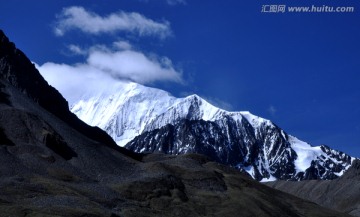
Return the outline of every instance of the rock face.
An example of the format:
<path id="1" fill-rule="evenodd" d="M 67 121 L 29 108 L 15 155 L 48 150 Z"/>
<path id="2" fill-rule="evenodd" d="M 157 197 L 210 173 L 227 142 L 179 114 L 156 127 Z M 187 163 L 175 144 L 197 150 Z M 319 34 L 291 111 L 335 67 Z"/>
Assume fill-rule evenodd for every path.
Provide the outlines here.
<path id="1" fill-rule="evenodd" d="M 235 122 L 233 117 L 225 117 L 219 121 L 190 120 L 186 119 L 182 120 L 175 125 L 167 125 L 158 129 L 144 133 L 134 139 L 124 147 L 136 152 L 160 152 L 168 154 L 200 153 L 205 155 L 218 162 L 247 171 L 255 179 L 261 181 L 278 179 L 282 180 L 327 179 L 332 179 L 336 178 L 344 172 L 350 165 L 353 158 L 341 152 L 335 151 L 326 146 L 322 146 L 314 148 L 288 135 L 276 126 L 270 123 L 264 124 L 256 129 L 245 119 L 242 119 L 240 123 Z M 303 158 L 308 158 L 312 158 L 304 162 Z"/>
<path id="2" fill-rule="evenodd" d="M 119 148 L 108 135 L 97 127 L 90 127 L 82 121 L 67 108 L 69 108 L 68 103 L 62 95 L 54 88 L 47 83 L 24 53 L 15 47 L 14 43 L 10 42 L 3 32 L 0 33 L 0 68 L 1 72 L 0 76 L 3 81 L 5 81 L 13 87 L 27 96 L 43 108 L 47 110 L 72 127 L 92 139 L 103 143 L 112 148 L 123 152 L 129 154 L 127 150 Z M 6 95 L 3 99 L 6 100 Z"/>
<path id="3" fill-rule="evenodd" d="M 170 156 L 159 154 L 137 155 L 119 148 L 99 128 L 92 128 L 80 121 L 68 111 L 66 102 L 56 90 L 47 85 L 27 58 L 9 42 L 4 33 L 0 31 L 0 184 L 0 212 L 2 216 L 155 216 L 326 216 L 348 216 L 348 215 L 333 211 L 270 188 L 254 181 L 238 171 L 210 161 L 206 157 L 194 154 L 188 154 L 180 156 Z"/>
<path id="4" fill-rule="evenodd" d="M 348 155 L 325 146 L 312 147 L 308 144 L 288 134 L 270 121 L 254 115 L 248 112 L 229 112 L 215 107 L 197 95 L 193 95 L 183 98 L 175 98 L 168 93 L 158 89 L 146 87 L 132 82 L 123 82 L 100 93 L 96 96 L 86 96 L 72 106 L 72 111 L 81 119 L 91 125 L 98 126 L 103 129 L 121 146 L 138 153 L 158 152 L 176 155 L 188 153 L 197 153 L 205 155 L 216 161 L 239 169 L 247 172 L 255 179 L 259 181 L 266 181 L 278 179 L 283 180 L 332 179 L 339 177 L 350 167 L 353 158 Z"/>
<path id="5" fill-rule="evenodd" d="M 69 115 L 69 113 L 63 113 L 69 109 L 67 109 L 68 105 L 66 101 L 60 94 L 57 90 L 52 87 L 50 87 L 44 79 L 38 72 L 35 67 L 21 51 L 17 49 L 13 43 L 9 42 L 8 38 L 4 34 L 0 34 L 0 62 L 1 78 L 31 98 L 41 106 L 48 110 L 54 114 L 60 117 L 65 117 Z"/>

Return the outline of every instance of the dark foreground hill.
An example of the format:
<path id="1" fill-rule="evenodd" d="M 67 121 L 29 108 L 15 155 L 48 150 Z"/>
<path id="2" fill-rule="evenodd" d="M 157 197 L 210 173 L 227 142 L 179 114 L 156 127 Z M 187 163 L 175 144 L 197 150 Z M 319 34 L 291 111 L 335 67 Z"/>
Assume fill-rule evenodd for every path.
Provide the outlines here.
<path id="1" fill-rule="evenodd" d="M 275 188 L 292 194 L 305 199 L 310 200 L 323 206 L 338 210 L 342 212 L 345 212 L 355 216 L 360 216 L 360 160 L 355 160 L 350 168 L 343 176 L 339 178 L 334 180 L 320 181 L 313 180 L 309 181 L 293 182 L 279 181 L 268 183 L 266 184 Z"/>
<path id="2" fill-rule="evenodd" d="M 181 156 L 151 155 L 138 155 L 120 148 L 100 129 L 87 126 L 68 111 L 67 102 L 54 88 L 50 87 L 23 53 L 0 31 L 0 216 L 113 216 L 282 216 L 347 216 L 268 187 L 258 183 L 237 171 L 210 161 L 199 155 L 190 154 Z"/>

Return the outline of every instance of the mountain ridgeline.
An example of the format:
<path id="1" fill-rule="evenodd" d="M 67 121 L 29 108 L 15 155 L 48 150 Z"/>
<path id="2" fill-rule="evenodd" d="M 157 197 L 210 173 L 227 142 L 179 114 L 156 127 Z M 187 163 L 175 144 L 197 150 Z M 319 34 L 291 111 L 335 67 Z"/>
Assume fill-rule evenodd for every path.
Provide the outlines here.
<path id="1" fill-rule="evenodd" d="M 88 126 L 70 112 L 64 99 L 53 87 L 49 86 L 25 55 L 8 40 L 4 33 L 0 29 L 0 210 L 1 216 L 52 216 L 131 217 L 176 216 L 180 217 L 195 216 L 277 216 L 337 217 L 350 215 L 326 208 L 260 184 L 238 170 L 211 161 L 202 155 L 186 154 L 177 156 L 161 154 L 137 154 L 117 146 L 111 137 L 98 128 Z"/>
<path id="2" fill-rule="evenodd" d="M 80 99 L 72 107 L 72 111 L 81 119 L 92 126 L 98 126 L 106 131 L 118 144 L 138 153 L 148 153 L 157 152 L 175 155 L 190 153 L 196 153 L 206 155 L 212 160 L 237 168 L 248 173 L 255 179 L 259 181 L 288 180 L 334 179 L 342 175 L 351 165 L 354 158 L 342 152 L 333 150 L 325 145 L 314 147 L 288 134 L 270 121 L 254 115 L 248 112 L 229 112 L 215 107 L 197 95 L 193 95 L 183 98 L 176 98 L 164 91 L 130 82 L 124 82 L 110 88 L 112 91 L 101 92 L 94 96 Z"/>

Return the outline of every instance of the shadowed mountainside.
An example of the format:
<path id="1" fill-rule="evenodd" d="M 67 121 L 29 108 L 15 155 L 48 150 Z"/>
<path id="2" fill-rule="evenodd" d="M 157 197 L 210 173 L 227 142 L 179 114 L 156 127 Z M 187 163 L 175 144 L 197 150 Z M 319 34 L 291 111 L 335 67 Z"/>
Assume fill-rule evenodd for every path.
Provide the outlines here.
<path id="1" fill-rule="evenodd" d="M 0 67 L 1 75 L 0 73 L 1 80 L 5 81 L 30 98 L 46 110 L 53 114 L 84 135 L 96 141 L 100 141 L 104 144 L 125 154 L 132 154 L 134 157 L 141 158 L 141 155 L 135 154 L 132 153 L 123 148 L 118 147 L 111 137 L 97 127 L 92 127 L 86 124 L 69 111 L 68 107 L 68 103 L 62 95 L 54 88 L 48 84 L 40 74 L 35 67 L 22 51 L 16 48 L 14 43 L 10 42 L 3 32 L 0 32 L 0 39 L 1 46 L 0 53 Z"/>
<path id="2" fill-rule="evenodd" d="M 160 154 L 138 155 L 120 148 L 100 129 L 89 127 L 69 112 L 66 101 L 54 88 L 50 87 L 23 53 L 14 46 L 0 29 L 0 212 L 2 216 L 118 216 L 335 216 L 349 216 L 319 206 L 314 203 L 306 201 L 255 182 L 240 172 L 225 166 L 212 162 L 200 155 L 190 154 L 179 156 L 168 156 Z"/>
<path id="3" fill-rule="evenodd" d="M 309 181 L 291 182 L 281 181 L 271 182 L 267 183 L 267 185 L 283 191 L 297 196 L 304 199 L 312 201 L 326 207 L 338 210 L 339 211 L 348 213 L 355 216 L 360 216 L 360 160 L 355 160 L 349 170 L 341 177 L 335 180 L 319 181 L 313 180 Z"/>

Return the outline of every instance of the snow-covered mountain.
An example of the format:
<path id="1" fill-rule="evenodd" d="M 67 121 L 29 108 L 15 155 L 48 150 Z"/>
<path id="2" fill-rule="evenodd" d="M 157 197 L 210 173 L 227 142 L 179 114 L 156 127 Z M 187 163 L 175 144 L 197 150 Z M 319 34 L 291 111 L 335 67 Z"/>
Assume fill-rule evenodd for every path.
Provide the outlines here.
<path id="1" fill-rule="evenodd" d="M 354 158 L 341 152 L 333 150 L 326 146 L 313 147 L 306 143 L 288 134 L 270 121 L 254 115 L 249 112 L 228 112 L 212 105 L 197 95 L 193 95 L 183 98 L 175 98 L 165 91 L 130 82 L 124 82 L 97 94 L 85 96 L 71 107 L 72 111 L 81 119 L 90 125 L 97 126 L 105 130 L 118 144 L 136 152 L 161 152 L 171 154 L 200 153 L 208 156 L 214 160 L 246 171 L 255 179 L 261 181 L 268 181 L 277 179 L 290 180 L 317 179 L 333 179 L 343 174 L 351 165 Z"/>

